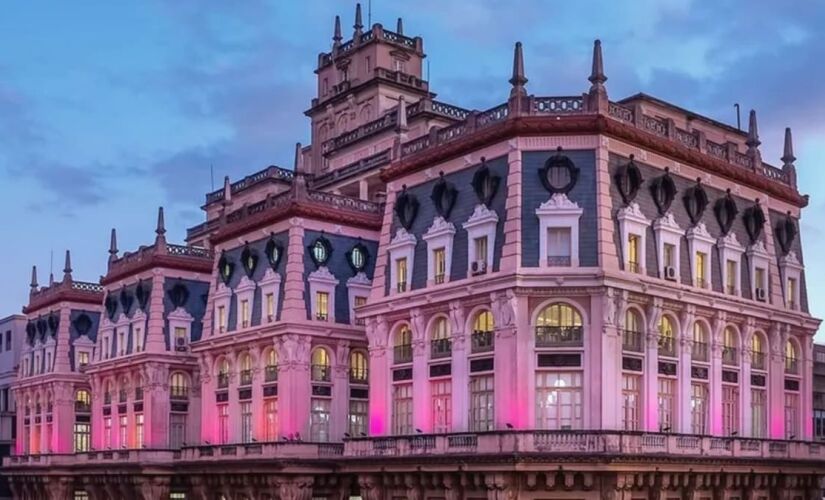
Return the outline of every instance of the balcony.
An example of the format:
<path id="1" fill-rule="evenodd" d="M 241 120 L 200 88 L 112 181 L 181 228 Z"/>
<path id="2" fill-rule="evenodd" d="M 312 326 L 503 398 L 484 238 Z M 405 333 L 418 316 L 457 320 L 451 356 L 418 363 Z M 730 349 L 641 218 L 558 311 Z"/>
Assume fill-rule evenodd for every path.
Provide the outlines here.
<path id="1" fill-rule="evenodd" d="M 112 397 L 111 393 L 110 393 L 106 392 L 108 393 L 104 393 L 104 405 L 111 405 L 112 401 Z"/>
<path id="2" fill-rule="evenodd" d="M 751 365 L 753 369 L 762 370 L 766 370 L 766 358 L 765 353 L 756 351 L 752 351 L 751 355 L 752 357 L 752 361 Z"/>
<path id="3" fill-rule="evenodd" d="M 349 372 L 349 377 L 350 383 L 355 384 L 364 384 L 364 385 L 368 383 L 368 368 L 351 368 Z"/>
<path id="4" fill-rule="evenodd" d="M 408 363 L 412 361 L 412 344 L 401 344 L 393 347 L 394 355 L 394 364 Z"/>
<path id="5" fill-rule="evenodd" d="M 266 382 L 274 382 L 278 380 L 278 365 L 270 365 L 265 367 L 264 380 Z"/>
<path id="6" fill-rule="evenodd" d="M 675 340 L 672 335 L 658 335 L 658 353 L 660 356 L 675 357 L 676 355 L 676 349 Z"/>
<path id="7" fill-rule="evenodd" d="M 736 348 L 728 346 L 722 346 L 722 365 L 735 366 L 738 364 L 738 352 Z"/>
<path id="8" fill-rule="evenodd" d="M 329 365 L 321 364 L 312 364 L 311 367 L 311 380 L 315 382 L 331 382 L 331 368 Z"/>
<path id="9" fill-rule="evenodd" d="M 326 312 L 317 312 L 315 316 L 315 319 L 319 321 L 325 321 L 323 322 L 329 321 L 329 314 Z"/>
<path id="10" fill-rule="evenodd" d="M 451 339 L 447 338 L 440 339 L 435 339 L 431 341 L 431 358 L 435 359 L 438 358 L 445 358 L 451 356 L 452 348 L 452 343 Z"/>
<path id="11" fill-rule="evenodd" d="M 135 390 L 135 395 L 134 397 L 135 401 L 143 401 L 144 393 L 142 387 L 136 387 Z"/>
<path id="12" fill-rule="evenodd" d="M 622 335 L 622 346 L 625 351 L 641 353 L 644 352 L 644 335 L 640 332 L 632 330 L 623 330 Z"/>
<path id="13" fill-rule="evenodd" d="M 127 395 L 127 390 L 123 389 L 119 391 L 119 403 L 126 403 L 128 398 Z"/>
<path id="14" fill-rule="evenodd" d="M 250 369 L 240 370 L 240 386 L 248 386 L 252 384 L 252 370 Z"/>
<path id="15" fill-rule="evenodd" d="M 471 335 L 471 353 L 476 353 L 489 352 L 494 350 L 494 331 L 474 331 Z"/>
<path id="16" fill-rule="evenodd" d="M 444 273 L 434 274 L 434 284 L 443 284 L 445 281 L 445 275 Z"/>
<path id="17" fill-rule="evenodd" d="M 693 361 L 708 362 L 708 345 L 704 342 L 694 341 L 691 350 L 691 358 Z"/>
<path id="18" fill-rule="evenodd" d="M 581 326 L 538 326 L 535 328 L 536 338 L 536 347 L 577 347 L 582 346 L 583 330 Z"/>
<path id="19" fill-rule="evenodd" d="M 219 373 L 217 379 L 217 387 L 220 388 L 227 388 L 229 385 L 229 377 L 228 373 Z"/>
<path id="20" fill-rule="evenodd" d="M 628 262 L 627 265 L 627 269 L 629 272 L 636 273 L 640 273 L 640 266 L 638 262 Z"/>
<path id="21" fill-rule="evenodd" d="M 790 374 L 799 374 L 799 363 L 798 359 L 794 358 L 789 358 L 785 357 L 785 373 Z"/>
<path id="22" fill-rule="evenodd" d="M 547 267 L 571 267 L 571 258 L 568 254 L 567 256 L 547 256 Z"/>
<path id="23" fill-rule="evenodd" d="M 189 394 L 189 388 L 184 386 L 170 386 L 170 399 L 175 400 L 188 400 Z"/>
<path id="24" fill-rule="evenodd" d="M 342 456 L 344 452 L 344 443 L 318 443 L 283 441 L 269 442 L 235 444 L 189 446 L 181 449 L 181 461 L 231 461 L 255 459 L 314 459 L 336 457 Z"/>
<path id="25" fill-rule="evenodd" d="M 400 293 L 406 292 L 407 288 L 407 284 L 406 281 L 399 281 L 397 284 L 397 292 Z"/>
<path id="26" fill-rule="evenodd" d="M 75 401 L 75 413 L 89 413 L 91 412 L 91 408 L 90 403 L 85 402 L 81 401 Z"/>

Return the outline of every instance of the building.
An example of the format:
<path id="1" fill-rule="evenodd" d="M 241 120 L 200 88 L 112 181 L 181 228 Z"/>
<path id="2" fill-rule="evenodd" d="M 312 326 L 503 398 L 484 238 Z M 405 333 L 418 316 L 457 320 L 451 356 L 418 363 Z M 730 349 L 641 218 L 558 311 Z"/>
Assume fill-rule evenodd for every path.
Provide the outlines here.
<path id="1" fill-rule="evenodd" d="M 825 440 L 825 345 L 814 344 L 813 385 L 813 401 L 814 421 L 813 425 L 814 429 L 814 439 L 818 441 Z"/>
<path id="2" fill-rule="evenodd" d="M 96 284 L 73 281 L 68 253 L 63 281 L 39 289 L 35 279 L 26 313 L 29 336 L 14 397 L 22 403 L 16 454 L 5 461 L 18 498 L 327 499 L 683 498 L 722 499 L 821 498 L 823 448 L 813 440 L 813 338 L 820 321 L 810 316 L 798 221 L 808 198 L 798 192 L 790 130 L 786 131 L 782 168 L 762 161 L 755 112 L 746 133 L 641 93 L 615 102 L 608 98 L 601 44 L 594 43 L 589 86 L 567 97 L 530 96 L 521 46 L 516 44 L 508 99 L 483 112 L 437 101 L 422 76 L 423 40 L 376 25 L 365 29 L 358 6 L 352 36 L 345 40 L 336 17 L 331 51 L 317 57 L 317 97 L 309 104 L 312 144 L 296 147 L 293 170 L 270 167 L 206 195 L 206 222 L 188 230 L 186 246 L 167 243 L 161 210 L 153 244 L 121 254 L 113 231 L 107 274 Z"/>
<path id="3" fill-rule="evenodd" d="M 17 369 L 20 351 L 23 341 L 27 318 L 21 314 L 14 314 L 0 320 L 0 456 L 5 457 L 10 455 L 16 436 L 15 403 L 13 397 L 12 387 L 17 375 Z M 6 479 L 2 478 L 0 482 L 0 499 L 12 497 Z"/>

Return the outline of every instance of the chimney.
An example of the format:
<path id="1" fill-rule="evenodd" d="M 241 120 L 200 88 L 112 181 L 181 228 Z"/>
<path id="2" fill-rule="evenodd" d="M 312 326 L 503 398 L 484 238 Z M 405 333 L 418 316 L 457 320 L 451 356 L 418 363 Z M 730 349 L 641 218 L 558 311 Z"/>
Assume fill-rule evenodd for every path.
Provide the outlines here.
<path id="1" fill-rule="evenodd" d="M 403 21 L 401 17 L 400 16 L 397 20 L 397 24 L 396 31 L 398 35 L 402 35 L 404 34 L 403 25 Z"/>

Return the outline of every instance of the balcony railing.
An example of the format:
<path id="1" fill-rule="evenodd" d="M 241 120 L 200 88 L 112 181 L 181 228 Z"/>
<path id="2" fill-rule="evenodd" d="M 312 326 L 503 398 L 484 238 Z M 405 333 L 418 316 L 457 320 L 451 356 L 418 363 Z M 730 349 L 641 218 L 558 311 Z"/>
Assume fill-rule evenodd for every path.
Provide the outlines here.
<path id="1" fill-rule="evenodd" d="M 107 393 L 104 393 L 104 405 L 110 405 L 112 401 L 112 397 L 111 393 Z"/>
<path id="2" fill-rule="evenodd" d="M 124 403 L 127 402 L 127 391 L 124 389 L 123 389 L 119 391 L 119 401 L 120 403 Z"/>
<path id="3" fill-rule="evenodd" d="M 794 358 L 789 358 L 785 357 L 785 373 L 794 374 L 799 374 L 799 364 L 798 359 Z"/>
<path id="4" fill-rule="evenodd" d="M 265 382 L 272 382 L 278 380 L 278 369 L 277 365 L 270 365 L 265 367 L 265 371 L 264 378 Z"/>
<path id="5" fill-rule="evenodd" d="M 401 363 L 408 363 L 412 361 L 412 344 L 402 344 L 394 346 L 394 363 L 398 364 Z"/>
<path id="6" fill-rule="evenodd" d="M 329 365 L 319 364 L 313 364 L 311 367 L 311 380 L 318 382 L 331 382 L 331 368 Z"/>
<path id="7" fill-rule="evenodd" d="M 571 267 L 571 256 L 547 256 L 547 267 Z"/>
<path id="8" fill-rule="evenodd" d="M 494 331 L 474 331 L 471 335 L 471 353 L 489 352 L 494 350 Z"/>
<path id="9" fill-rule="evenodd" d="M 445 281 L 445 275 L 444 273 L 434 274 L 434 283 L 437 284 L 443 284 Z"/>
<path id="10" fill-rule="evenodd" d="M 658 351 L 659 355 L 673 357 L 676 355 L 675 342 L 675 338 L 671 335 L 662 335 L 660 334 L 658 338 Z"/>
<path id="11" fill-rule="evenodd" d="M 632 261 L 627 263 L 627 270 L 630 272 L 635 273 L 639 273 L 640 271 L 640 266 L 638 262 L 632 262 Z"/>
<path id="12" fill-rule="evenodd" d="M 722 364 L 727 365 L 735 366 L 738 362 L 738 353 L 736 347 L 724 346 L 722 348 Z"/>
<path id="13" fill-rule="evenodd" d="M 220 388 L 227 388 L 229 385 L 229 377 L 228 373 L 219 373 L 217 377 L 217 387 Z"/>
<path id="14" fill-rule="evenodd" d="M 757 351 L 752 351 L 751 353 L 752 361 L 751 365 L 753 369 L 764 370 L 766 367 L 765 359 L 766 361 L 765 353 Z"/>
<path id="15" fill-rule="evenodd" d="M 141 387 L 136 387 L 135 390 L 135 401 L 142 401 L 144 396 L 143 388 Z"/>
<path id="16" fill-rule="evenodd" d="M 624 330 L 622 333 L 622 342 L 623 350 L 627 351 L 640 353 L 644 352 L 644 336 L 642 332 L 631 330 Z"/>
<path id="17" fill-rule="evenodd" d="M 581 326 L 537 326 L 535 329 L 537 347 L 574 347 L 582 345 L 583 334 L 583 330 Z"/>
<path id="18" fill-rule="evenodd" d="M 170 399 L 177 400 L 187 400 L 189 395 L 189 388 L 184 386 L 170 386 Z"/>
<path id="19" fill-rule="evenodd" d="M 431 341 L 431 358 L 442 358 L 450 356 L 452 351 L 452 343 L 451 339 L 447 338 L 440 339 L 435 339 Z"/>
<path id="20" fill-rule="evenodd" d="M 698 341 L 694 341 L 691 350 L 691 356 L 693 361 L 708 362 L 708 347 L 707 343 Z"/>
<path id="21" fill-rule="evenodd" d="M 91 407 L 90 403 L 88 403 L 81 401 L 75 401 L 75 412 L 78 413 L 90 413 L 91 411 Z"/>
<path id="22" fill-rule="evenodd" d="M 250 369 L 240 370 L 240 386 L 247 386 L 252 384 L 252 370 Z"/>
<path id="23" fill-rule="evenodd" d="M 351 368 L 349 371 L 349 377 L 350 383 L 357 384 L 368 384 L 368 368 Z"/>
<path id="24" fill-rule="evenodd" d="M 407 291 L 407 285 L 406 281 L 399 281 L 396 288 L 398 293 L 402 293 Z"/>

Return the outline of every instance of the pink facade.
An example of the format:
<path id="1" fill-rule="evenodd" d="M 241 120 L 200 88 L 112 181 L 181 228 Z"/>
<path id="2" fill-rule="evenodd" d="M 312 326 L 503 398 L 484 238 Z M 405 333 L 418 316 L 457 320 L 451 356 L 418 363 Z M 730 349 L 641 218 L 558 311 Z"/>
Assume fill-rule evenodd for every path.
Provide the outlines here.
<path id="1" fill-rule="evenodd" d="M 161 209 L 154 244 L 120 255 L 113 230 L 108 271 L 99 284 L 74 282 L 68 255 L 64 279 L 41 289 L 34 280 L 27 312 L 28 336 L 15 393 L 19 406 L 17 453 L 4 464 L 18 498 L 379 499 L 402 498 L 818 498 L 824 452 L 812 436 L 813 336 L 820 323 L 808 311 L 798 220 L 807 200 L 798 191 L 789 130 L 780 169 L 761 159 L 755 113 L 747 134 L 643 94 L 615 102 L 608 99 L 600 42 L 593 47 L 593 69 L 585 93 L 566 97 L 529 96 L 521 45 L 517 43 L 507 101 L 483 112 L 436 101 L 422 75 L 423 40 L 405 36 L 400 18 L 395 31 L 362 25 L 359 6 L 351 39 L 345 40 L 336 18 L 332 49 L 318 57 L 318 92 L 309 109 L 312 144 L 296 146 L 294 170 L 270 167 L 206 195 L 206 222 L 188 230 L 187 247 L 167 243 Z"/>

